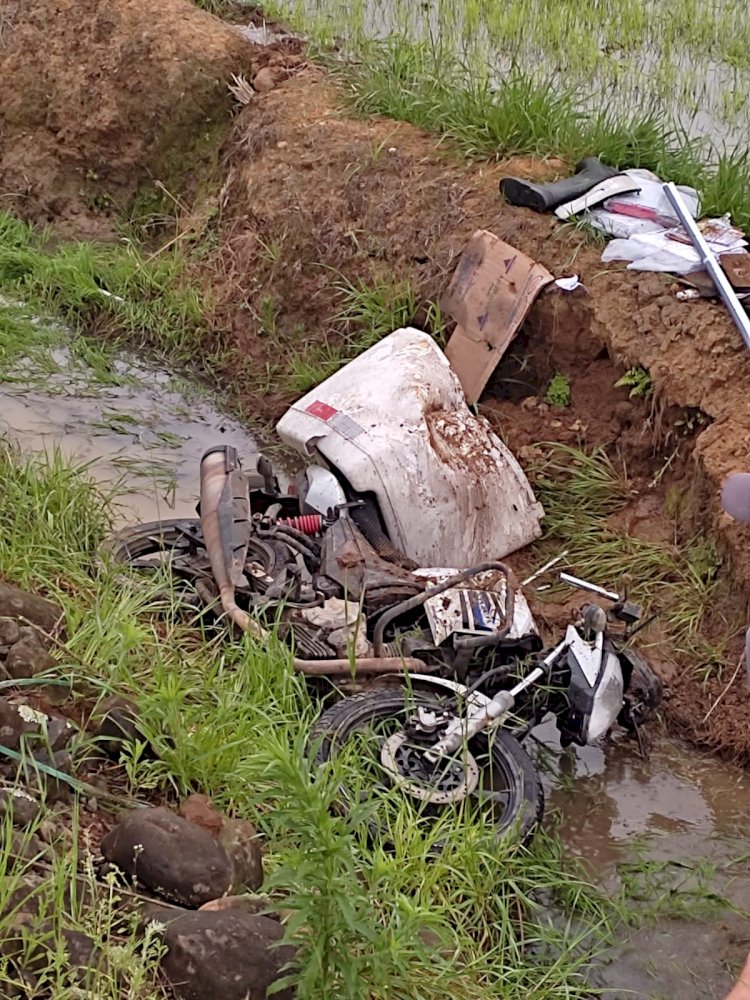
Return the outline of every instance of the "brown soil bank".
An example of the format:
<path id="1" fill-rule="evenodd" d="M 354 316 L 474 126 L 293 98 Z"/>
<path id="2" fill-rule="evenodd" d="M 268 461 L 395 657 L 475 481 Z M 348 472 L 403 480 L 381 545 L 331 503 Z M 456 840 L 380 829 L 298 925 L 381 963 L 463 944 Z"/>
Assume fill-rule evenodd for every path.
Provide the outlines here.
<path id="1" fill-rule="evenodd" d="M 124 210 L 137 185 L 149 177 L 170 183 L 181 174 L 182 159 L 195 161 L 195 151 L 216 137 L 216 125 L 229 119 L 230 100 L 227 85 L 232 75 L 249 72 L 251 48 L 234 29 L 184 0 L 35 0 L 31 2 L 1 1 L 0 8 L 0 179 L 5 196 L 4 207 L 41 222 L 68 220 L 77 233 L 102 230 L 92 209 Z"/>
<path id="2" fill-rule="evenodd" d="M 258 97 L 240 114 L 228 156 L 218 250 L 212 260 L 211 286 L 217 301 L 214 324 L 230 342 L 238 369 L 249 372 L 252 392 L 265 388 L 255 401 L 256 412 L 275 419 L 289 402 L 288 375 L 293 360 L 321 343 L 340 345 L 348 330 L 338 321 L 341 282 L 411 281 L 418 293 L 414 320 L 426 320 L 424 303 L 438 299 L 470 234 L 486 227 L 542 262 L 556 275 L 580 274 L 586 290 L 567 295 L 554 288 L 542 294 L 527 324 L 543 340 L 551 365 L 577 378 L 594 366 L 585 391 L 572 403 L 585 408 L 590 418 L 612 410 L 606 438 L 591 444 L 617 445 L 620 422 L 649 421 L 649 432 L 658 439 L 674 437 L 663 418 L 668 406 L 686 410 L 680 427 L 694 431 L 696 465 L 692 508 L 703 526 L 711 525 L 726 543 L 739 584 L 750 594 L 750 533 L 719 513 L 716 490 L 727 472 L 750 468 L 750 358 L 723 306 L 711 302 L 683 303 L 675 299 L 668 276 L 639 274 L 601 265 L 599 248 L 587 246 L 578 233 L 551 218 L 503 204 L 496 181 L 508 172 L 544 172 L 546 166 L 529 162 L 479 166 L 461 163 L 413 127 L 386 120 L 357 120 L 343 112 L 340 96 L 318 70 L 304 69 L 271 92 Z M 651 373 L 657 402 L 647 411 L 616 405 L 627 403 L 628 393 L 594 377 L 601 350 L 623 368 L 641 364 Z"/>

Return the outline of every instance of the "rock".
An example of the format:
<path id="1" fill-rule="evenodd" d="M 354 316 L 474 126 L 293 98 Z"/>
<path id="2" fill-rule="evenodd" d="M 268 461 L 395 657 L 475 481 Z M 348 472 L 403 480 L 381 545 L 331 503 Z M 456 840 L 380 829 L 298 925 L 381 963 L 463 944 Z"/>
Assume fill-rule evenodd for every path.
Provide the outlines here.
<path id="1" fill-rule="evenodd" d="M 256 829 L 249 821 L 226 818 L 218 839 L 228 856 L 232 866 L 232 882 L 230 892 L 237 893 L 244 889 L 256 890 L 262 885 L 263 877 L 262 852 Z"/>
<path id="2" fill-rule="evenodd" d="M 10 646 L 17 642 L 20 637 L 20 630 L 16 621 L 10 618 L 0 618 L 0 646 Z"/>
<path id="3" fill-rule="evenodd" d="M 177 996 L 186 1000 L 266 1000 L 269 987 L 279 979 L 285 966 L 294 959 L 296 949 L 287 945 L 275 946 L 283 936 L 283 929 L 278 923 L 265 917 L 232 908 L 219 911 L 201 911 L 189 913 L 170 923 L 164 937 L 168 950 L 162 961 L 162 967 Z M 273 994 L 277 1000 L 292 1000 L 294 991 L 289 987 Z"/>
<path id="4" fill-rule="evenodd" d="M 98 745 L 109 755 L 118 759 L 124 745 L 146 741 L 139 727 L 139 715 L 137 705 L 128 699 L 117 696 L 112 696 L 102 701 L 97 707 L 91 718 L 97 722 L 94 734 Z"/>
<path id="5" fill-rule="evenodd" d="M 25 774 L 28 784 L 39 789 L 40 794 L 44 797 L 47 804 L 59 801 L 66 801 L 70 798 L 72 790 L 71 785 L 66 781 L 41 769 L 35 769 L 30 761 L 18 774 Z M 51 753 L 42 749 L 33 751 L 33 761 L 67 776 L 72 776 L 74 772 L 73 756 L 66 750 L 55 751 Z"/>
<path id="6" fill-rule="evenodd" d="M 37 799 L 21 788 L 2 788 L 0 792 L 0 817 L 10 813 L 14 825 L 24 827 L 29 825 L 35 821 L 39 815 L 41 805 Z"/>
<path id="7" fill-rule="evenodd" d="M 35 676 L 55 665 L 55 660 L 33 632 L 22 637 L 10 648 L 5 663 L 5 668 L 10 678 L 16 679 Z"/>
<path id="8" fill-rule="evenodd" d="M 232 881 L 230 892 L 239 892 L 245 889 L 256 890 L 261 886 L 263 879 L 262 854 L 257 831 L 249 821 L 232 819 L 228 817 L 218 809 L 209 797 L 201 794 L 193 794 L 182 803 L 178 811 L 179 815 L 209 832 L 224 848 L 232 865 Z"/>
<path id="9" fill-rule="evenodd" d="M 19 861 L 32 862 L 44 856 L 45 854 L 45 848 L 40 839 L 34 834 L 30 834 L 26 831 L 22 832 L 18 830 L 13 830 L 11 838 L 10 855 Z"/>
<path id="10" fill-rule="evenodd" d="M 6 698 L 0 698 L 0 743 L 10 749 L 18 751 L 21 745 L 21 738 L 32 733 L 39 733 L 40 729 L 39 721 L 29 716 L 24 717 L 17 706 L 12 704 Z"/>
<path id="11" fill-rule="evenodd" d="M 90 937 L 81 931 L 68 928 L 56 928 L 52 920 L 35 921 L 23 912 L 13 919 L 11 932 L 3 943 L 3 951 L 6 955 L 15 957 L 17 963 L 25 973 L 37 974 L 45 971 L 62 943 L 65 954 L 62 967 L 72 982 L 83 983 L 90 971 L 99 966 L 102 960 L 102 954 Z"/>
<path id="12" fill-rule="evenodd" d="M 164 929 L 173 921 L 193 911 L 177 906 L 165 904 L 153 900 L 140 904 L 139 928 L 142 934 L 149 924 L 155 924 Z"/>
<path id="13" fill-rule="evenodd" d="M 225 894 L 232 883 L 233 872 L 231 863 L 224 848 L 204 829 L 163 807 L 136 810 L 126 815 L 102 840 L 101 849 L 103 856 L 129 875 L 135 876 L 146 885 L 170 899 L 188 906 L 196 906 Z"/>
<path id="14" fill-rule="evenodd" d="M 69 720 L 55 716 L 49 716 L 46 725 L 46 741 L 52 750 L 57 751 L 65 748 L 75 732 L 75 728 Z"/>
<path id="15" fill-rule="evenodd" d="M 0 617 L 17 619 L 30 622 L 38 626 L 48 633 L 53 633 L 63 619 L 64 614 L 62 609 L 59 605 L 33 594 L 12 585 L 0 582 Z"/>
<path id="16" fill-rule="evenodd" d="M 276 913 L 268 913 L 269 899 L 247 895 L 235 895 L 233 896 L 225 896 L 208 902 L 199 907 L 199 911 L 216 912 L 227 910 L 238 910 L 255 915 L 265 915 L 271 919 L 278 920 Z"/>
<path id="17" fill-rule="evenodd" d="M 226 818 L 223 813 L 219 810 L 208 796 L 201 794 L 192 794 L 182 802 L 178 810 L 178 815 L 201 827 L 209 832 L 213 837 L 218 839 L 223 827 Z"/>
<path id="18" fill-rule="evenodd" d="M 274 89 L 276 85 L 276 81 L 273 71 L 268 67 L 264 67 L 257 72 L 254 77 L 252 82 L 254 90 L 259 93 L 266 93 Z"/>

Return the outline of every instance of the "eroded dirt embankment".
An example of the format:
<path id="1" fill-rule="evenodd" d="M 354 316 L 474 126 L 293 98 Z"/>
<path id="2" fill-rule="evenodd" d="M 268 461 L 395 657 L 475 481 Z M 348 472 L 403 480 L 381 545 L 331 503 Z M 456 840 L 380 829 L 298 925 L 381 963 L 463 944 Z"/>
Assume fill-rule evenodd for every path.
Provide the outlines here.
<path id="1" fill-rule="evenodd" d="M 185 190 L 172 192 L 185 204 L 191 192 L 202 190 L 202 218 L 212 218 L 206 246 L 190 278 L 210 290 L 214 305 L 206 353 L 217 356 L 216 373 L 248 411 L 268 420 L 277 418 L 295 394 L 293 375 L 320 358 L 321 345 L 340 350 L 357 328 L 340 319 L 342 283 L 414 287 L 416 304 L 409 319 L 426 324 L 429 301 L 437 301 L 469 236 L 478 228 L 488 229 L 544 263 L 555 275 L 579 273 L 586 288 L 570 295 L 553 288 L 542 295 L 528 319 L 526 341 L 536 372 L 560 370 L 571 379 L 572 401 L 563 418 L 541 408 L 533 413 L 488 399 L 483 407 L 517 449 L 544 438 L 607 447 L 637 476 L 655 477 L 690 497 L 681 507 L 687 531 L 697 527 L 717 537 L 737 585 L 735 604 L 750 592 L 749 533 L 718 513 L 717 488 L 726 471 L 750 467 L 750 444 L 744 431 L 750 417 L 750 361 L 722 306 L 677 302 L 666 278 L 603 267 L 599 250 L 551 218 L 507 206 L 499 198 L 497 180 L 510 171 L 542 178 L 561 165 L 517 160 L 510 164 L 468 164 L 415 128 L 394 121 L 357 119 L 346 111 L 342 93 L 322 71 L 304 62 L 297 42 L 254 47 L 226 25 L 180 0 L 160 5 L 158 31 L 152 5 L 140 0 L 91 5 L 76 31 L 70 0 L 44 0 L 0 59 L 0 81 L 21 70 L 21 52 L 43 36 L 42 8 L 49 8 L 60 36 L 29 90 L 33 115 L 22 113 L 20 99 L 5 108 L 5 134 L 0 165 L 7 185 L 15 163 L 22 176 L 36 149 L 50 174 L 36 168 L 24 195 L 25 210 L 34 217 L 64 218 L 84 233 L 111 226 L 107 191 L 126 201 L 153 182 L 157 168 L 181 153 L 207 99 L 218 124 L 212 140 L 222 154 L 208 184 L 200 157 L 189 165 Z M 724 695 L 725 677 L 701 682 L 679 670 L 671 679 L 670 718 L 699 742 L 750 760 L 750 709 L 740 682 Z M 225 87 L 231 74 L 261 68 L 267 69 L 264 83 L 229 125 Z M 654 388 L 653 402 L 634 402 L 612 383 L 625 367 L 641 364 L 650 371 Z M 721 693 L 722 727 L 700 723 Z M 73 198 L 75 183 L 94 174 L 100 187 Z M 70 46 L 82 53 L 89 46 L 79 65 L 69 59 Z"/>
<path id="2" fill-rule="evenodd" d="M 0 180 L 3 190 L 3 208 L 77 236 L 107 235 L 113 213 L 124 213 L 138 187 L 145 182 L 158 180 L 168 187 L 182 182 L 189 162 L 193 169 L 219 138 L 231 104 L 227 83 L 233 73 L 250 73 L 252 50 L 236 31 L 186 0 L 85 0 L 35 0 L 31 3 L 0 0 Z"/>

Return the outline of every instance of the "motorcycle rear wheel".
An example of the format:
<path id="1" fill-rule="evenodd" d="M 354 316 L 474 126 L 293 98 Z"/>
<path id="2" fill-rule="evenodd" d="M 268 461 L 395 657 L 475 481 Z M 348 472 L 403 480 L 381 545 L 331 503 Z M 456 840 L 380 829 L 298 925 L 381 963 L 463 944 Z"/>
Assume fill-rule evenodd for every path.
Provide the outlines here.
<path id="1" fill-rule="evenodd" d="M 542 818 L 544 806 L 543 789 L 535 766 L 518 741 L 501 728 L 488 735 L 478 734 L 469 741 L 468 749 L 480 770 L 480 781 L 476 790 L 469 796 L 474 807 L 491 811 L 498 836 L 504 836 L 510 832 L 522 842 L 528 842 Z M 341 699 L 320 716 L 310 733 L 308 744 L 313 764 L 317 766 L 335 758 L 349 741 L 372 732 L 376 740 L 367 742 L 368 748 L 376 750 L 372 757 L 379 757 L 388 729 L 399 730 L 418 706 L 433 709 L 445 706 L 445 701 L 433 694 L 396 689 L 371 691 Z M 449 806 L 429 806 L 425 810 L 432 815 Z M 343 807 L 353 798 L 342 789 Z M 388 785 L 387 779 L 380 784 Z"/>
<path id="2" fill-rule="evenodd" d="M 188 518 L 174 518 L 140 524 L 124 528 L 107 537 L 102 547 L 102 551 L 116 562 L 142 569 L 157 568 L 164 563 L 164 557 L 185 553 L 199 543 L 202 548 L 202 539 L 199 520 Z"/>

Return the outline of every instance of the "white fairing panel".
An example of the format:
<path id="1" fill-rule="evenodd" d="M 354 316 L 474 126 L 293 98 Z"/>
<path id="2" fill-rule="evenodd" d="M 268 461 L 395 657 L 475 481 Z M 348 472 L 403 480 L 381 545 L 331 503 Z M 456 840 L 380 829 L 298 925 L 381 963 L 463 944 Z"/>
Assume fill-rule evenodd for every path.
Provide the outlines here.
<path id="1" fill-rule="evenodd" d="M 542 511 L 519 464 L 483 418 L 476 418 L 467 407 L 461 387 L 441 350 L 429 335 L 412 327 L 396 331 L 358 357 L 297 402 L 282 418 L 276 428 L 283 441 L 306 455 L 317 453 L 358 491 L 375 493 L 392 542 L 420 565 L 464 568 L 491 559 L 500 559 L 539 537 Z"/>

